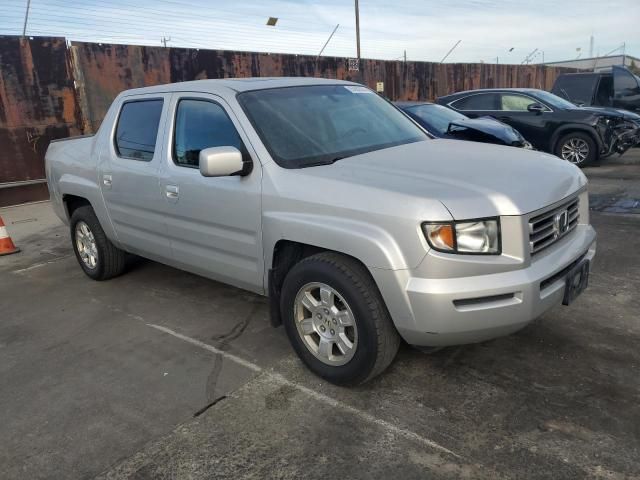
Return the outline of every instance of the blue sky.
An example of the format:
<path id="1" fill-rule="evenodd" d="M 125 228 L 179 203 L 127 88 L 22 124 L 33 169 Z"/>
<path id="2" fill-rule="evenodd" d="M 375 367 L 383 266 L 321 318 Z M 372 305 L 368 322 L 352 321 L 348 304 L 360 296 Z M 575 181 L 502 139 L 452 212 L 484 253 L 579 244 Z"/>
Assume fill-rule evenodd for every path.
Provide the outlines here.
<path id="1" fill-rule="evenodd" d="M 401 59 L 405 50 L 409 60 L 439 61 L 456 41 L 462 41 L 446 61 L 455 62 L 483 62 L 520 63 L 535 48 L 534 62 L 550 61 L 589 57 L 589 37 L 594 36 L 594 55 L 605 54 L 626 42 L 626 54 L 640 56 L 640 0 L 468 0 L 452 1 L 410 0 L 399 2 L 376 0 L 360 0 L 361 46 L 363 58 Z M 170 38 L 168 46 L 317 54 L 337 23 L 341 25 L 323 54 L 345 57 L 355 56 L 355 29 L 353 0 L 141 0 L 32 0 L 27 35 L 58 35 L 77 40 L 159 45 L 162 37 Z M 0 34 L 21 34 L 27 0 L 0 0 Z M 269 27 L 265 25 L 268 16 L 279 17 L 277 27 Z"/>

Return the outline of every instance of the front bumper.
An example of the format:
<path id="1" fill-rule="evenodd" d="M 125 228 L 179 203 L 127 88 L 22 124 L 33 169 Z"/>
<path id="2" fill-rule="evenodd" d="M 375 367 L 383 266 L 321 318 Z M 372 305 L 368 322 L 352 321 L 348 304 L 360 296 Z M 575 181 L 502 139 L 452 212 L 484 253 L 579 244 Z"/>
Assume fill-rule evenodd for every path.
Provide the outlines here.
<path id="1" fill-rule="evenodd" d="M 386 274 L 386 285 L 381 290 L 400 335 L 410 344 L 421 346 L 445 346 L 479 342 L 515 332 L 553 307 L 562 303 L 565 286 L 563 272 L 575 262 L 584 258 L 590 260 L 594 258 L 596 247 L 596 233 L 590 225 L 581 223 L 571 235 L 561 241 L 552 250 L 535 257 L 526 267 L 498 273 L 452 278 L 422 278 L 394 272 L 395 278 L 390 278 L 390 270 Z M 392 288 L 394 284 L 404 288 L 398 295 L 384 294 L 386 286 Z"/>

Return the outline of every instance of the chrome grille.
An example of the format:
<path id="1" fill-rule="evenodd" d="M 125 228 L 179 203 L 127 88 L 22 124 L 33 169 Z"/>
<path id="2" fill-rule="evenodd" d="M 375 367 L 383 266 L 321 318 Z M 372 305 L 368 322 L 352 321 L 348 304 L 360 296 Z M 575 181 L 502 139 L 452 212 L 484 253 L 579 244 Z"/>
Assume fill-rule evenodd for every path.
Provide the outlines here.
<path id="1" fill-rule="evenodd" d="M 529 220 L 529 245 L 531 254 L 533 255 L 554 244 L 555 242 L 569 234 L 577 225 L 579 221 L 579 200 L 577 197 L 551 210 L 536 216 Z"/>

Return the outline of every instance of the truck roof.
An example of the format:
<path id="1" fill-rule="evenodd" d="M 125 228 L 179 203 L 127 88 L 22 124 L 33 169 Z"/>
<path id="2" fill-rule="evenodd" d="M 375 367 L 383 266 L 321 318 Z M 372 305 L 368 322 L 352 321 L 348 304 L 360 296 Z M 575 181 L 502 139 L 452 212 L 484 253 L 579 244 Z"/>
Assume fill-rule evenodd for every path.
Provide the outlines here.
<path id="1" fill-rule="evenodd" d="M 127 90 L 122 93 L 125 95 L 136 95 L 150 93 L 160 93 L 180 91 L 219 92 L 221 88 L 239 92 L 285 87 L 338 84 L 351 85 L 357 85 L 356 83 L 348 81 L 333 79 L 302 77 L 253 77 L 251 78 L 238 78 L 210 79 L 180 82 L 139 88 Z"/>

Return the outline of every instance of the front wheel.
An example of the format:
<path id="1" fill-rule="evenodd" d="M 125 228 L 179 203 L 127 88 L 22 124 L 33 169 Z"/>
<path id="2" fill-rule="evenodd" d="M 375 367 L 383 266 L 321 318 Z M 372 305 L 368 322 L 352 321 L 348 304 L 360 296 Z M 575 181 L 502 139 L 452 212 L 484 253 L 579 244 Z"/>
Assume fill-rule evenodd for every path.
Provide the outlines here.
<path id="1" fill-rule="evenodd" d="M 588 134 L 579 132 L 573 132 L 561 137 L 556 146 L 555 154 L 561 158 L 570 162 L 577 166 L 582 167 L 586 166 L 596 161 L 598 157 L 597 147 L 594 141 Z"/>
<path id="2" fill-rule="evenodd" d="M 381 373 L 393 360 L 398 350 L 400 339 L 376 285 L 367 270 L 354 259 L 331 252 L 325 252 L 308 257 L 302 260 L 291 269 L 284 281 L 281 298 L 281 312 L 286 331 L 294 350 L 311 371 L 337 385 L 356 385 L 365 382 Z"/>

